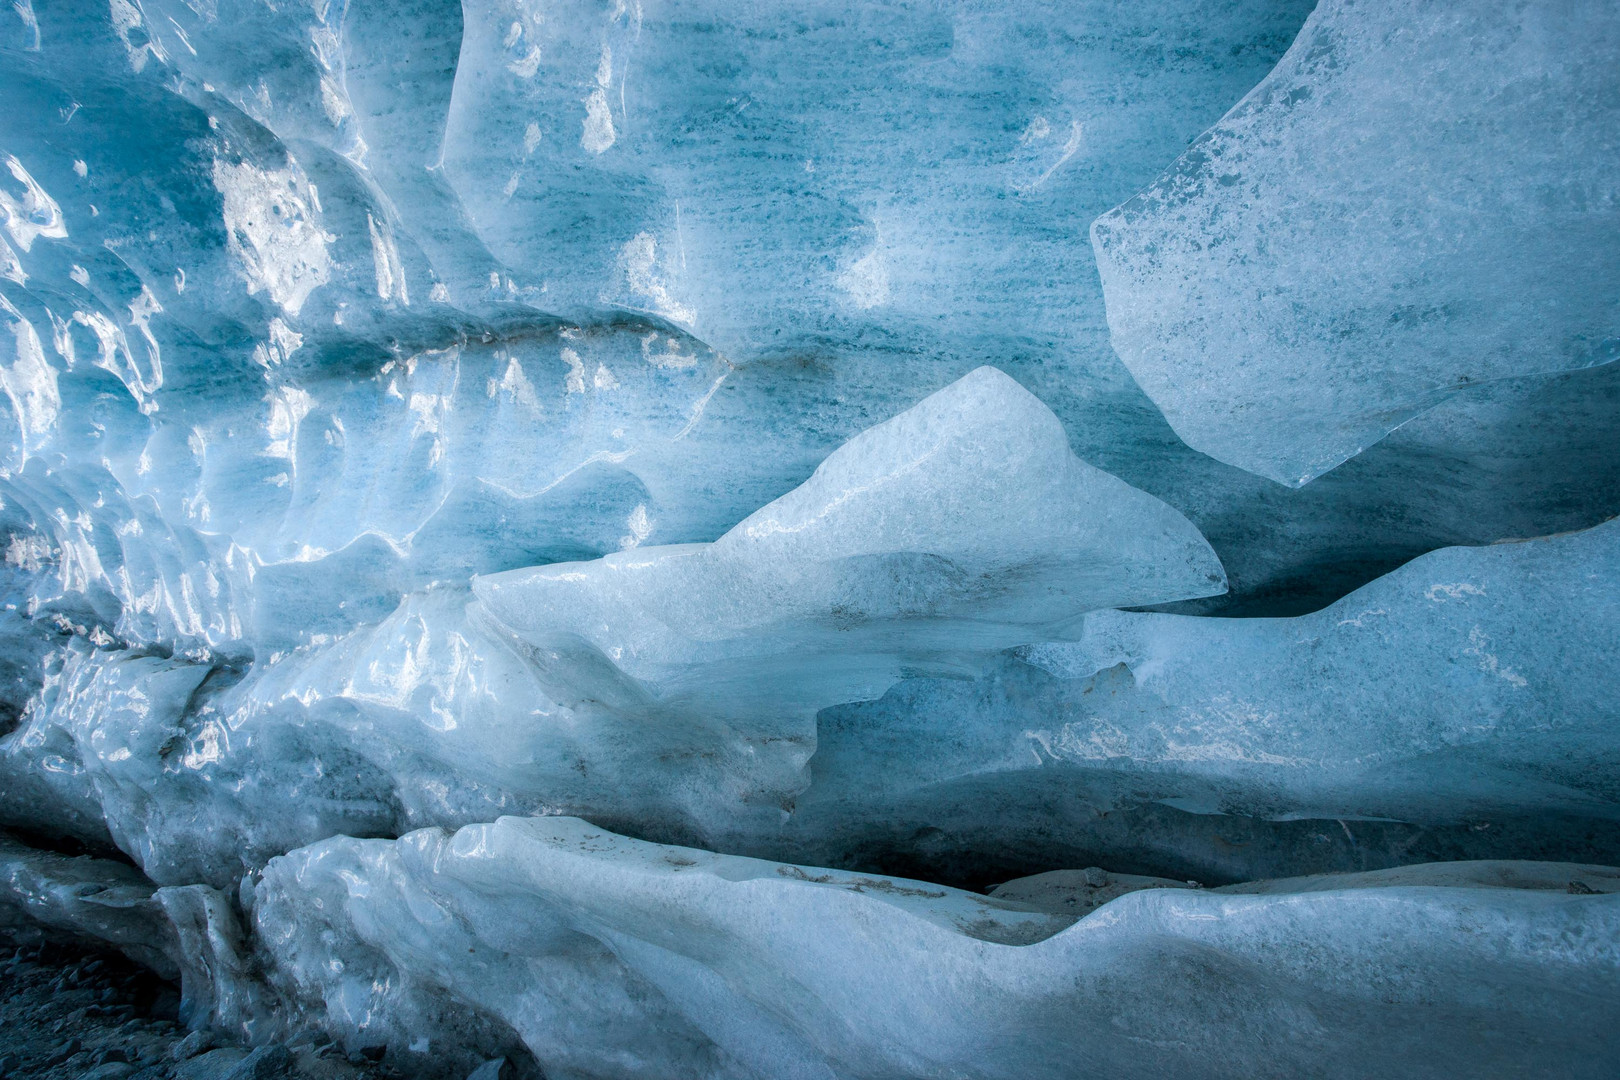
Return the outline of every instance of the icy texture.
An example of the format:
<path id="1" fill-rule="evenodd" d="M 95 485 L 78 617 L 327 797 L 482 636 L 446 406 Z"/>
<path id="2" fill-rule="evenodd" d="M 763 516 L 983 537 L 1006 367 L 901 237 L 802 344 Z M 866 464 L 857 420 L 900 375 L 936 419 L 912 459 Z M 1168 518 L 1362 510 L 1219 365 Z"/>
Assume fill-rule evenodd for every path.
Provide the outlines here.
<path id="1" fill-rule="evenodd" d="M 0 835 L 0 926 L 12 940 L 30 941 L 56 936 L 114 946 L 169 978 L 180 972 L 173 960 L 174 935 L 159 903 L 153 899 L 154 888 L 139 872 L 125 865 L 104 860 L 76 858 L 36 851 Z"/>
<path id="2" fill-rule="evenodd" d="M 13 262 L 0 272 L 0 360 L 14 415 L 2 492 L 15 560 L 43 572 L 27 595 L 36 611 L 136 645 L 257 658 L 376 621 L 430 583 L 650 543 L 706 542 L 800 481 L 839 443 L 991 360 L 1054 407 L 1081 457 L 1166 500 L 1197 522 L 1229 565 L 1236 603 L 1315 606 L 1430 547 L 1588 526 L 1620 509 L 1608 436 L 1620 405 L 1613 378 L 1520 387 L 1462 404 L 1332 487 L 1289 502 L 1180 445 L 1112 353 L 1083 227 L 1144 183 L 1265 73 L 1305 14 L 1306 3 L 1012 6 L 994 13 L 811 5 L 761 33 L 748 15 L 644 5 L 640 31 L 601 12 L 468 10 L 455 3 L 302 6 L 149 4 L 8 10 L 1 147 Z M 709 314 L 691 334 L 630 292 L 622 248 L 649 229 L 664 261 L 678 201 L 688 257 L 677 302 Z M 885 238 L 919 234 L 888 258 L 890 304 L 860 310 L 834 282 L 872 248 L 864 216 L 882 203 Z M 616 143 L 600 155 L 580 145 L 605 41 L 615 34 L 609 89 Z M 542 215 L 573 199 L 589 212 L 553 229 Z M 1080 147 L 1034 189 L 1067 145 L 1078 122 Z M 510 204 L 499 192 L 520 171 Z"/>
<path id="3" fill-rule="evenodd" d="M 1614 899 L 1618 759 L 1604 674 L 1615 666 L 1614 530 L 1428 556 L 1321 612 L 1352 590 L 1435 548 L 1593 528 L 1620 511 L 1620 365 L 1598 366 L 1613 302 L 1611 148 L 1612 18 L 1544 3 L 1513 8 L 1565 83 L 1526 83 L 1527 37 L 1477 32 L 1510 16 L 1325 6 L 1287 66 L 1258 92 L 1251 127 L 1288 108 L 1330 135 L 1373 46 L 1470 60 L 1404 69 L 1458 99 L 1420 121 L 1409 103 L 1333 153 L 1404 154 L 1422 167 L 1366 173 L 1363 217 L 1328 173 L 1307 184 L 1335 207 L 1297 206 L 1343 281 L 1291 265 L 1289 284 L 1347 327 L 1383 296 L 1361 280 L 1396 256 L 1462 270 L 1409 289 L 1476 388 L 1391 329 L 1387 371 L 1399 431 L 1301 491 L 1276 485 L 1181 443 L 1112 347 L 1087 225 L 1154 179 L 1282 56 L 1310 0 L 945 4 L 379 1 L 23 0 L 0 14 L 0 820 L 30 845 L 0 843 L 0 931 L 107 941 L 182 981 L 186 1021 L 261 1043 L 315 1023 L 355 1047 L 386 1043 L 404 1074 L 455 1079 L 497 1055 L 538 1076 L 811 1076 L 1266 1075 L 1595 1072 L 1614 1058 Z M 1334 439 L 1346 417 L 1309 414 L 1273 379 L 1285 418 L 1245 417 L 1246 437 Z M 1448 249 L 1375 227 L 1403 199 L 1451 228 Z M 1341 82 L 1289 107 L 1272 93 L 1321 32 L 1310 78 Z M 1248 318 L 1225 267 L 1204 268 L 1212 319 Z M 1251 199 L 1227 221 L 1288 253 L 1267 201 Z M 1103 250 L 1117 348 L 1134 364 L 1112 253 Z M 1484 151 L 1556 93 L 1556 114 L 1501 153 Z M 992 898 L 889 875 L 982 886 L 1043 870 Z M 1569 860 L 1433 870 L 1406 864 L 1463 858 Z M 1563 164 L 1553 185 L 1523 183 L 1525 154 Z M 1260 883 L 1256 879 L 1377 868 L 1387 876 Z M 1182 888 L 1188 878 L 1252 888 L 1246 897 Z"/>
<path id="4" fill-rule="evenodd" d="M 641 549 L 589 563 L 564 563 L 477 580 L 478 601 L 449 586 L 411 597 L 378 625 L 237 674 L 194 661 L 72 646 L 58 653 L 26 722 L 0 742 L 0 778 L 9 779 L 0 809 L 11 822 L 38 822 L 40 802 L 56 806 L 59 831 L 95 841 L 103 817 L 111 839 L 159 882 L 226 884 L 280 852 L 336 833 L 368 834 L 483 820 L 517 809 L 579 812 L 656 835 L 706 838 L 770 832 L 805 785 L 819 707 L 876 697 L 907 673 L 978 674 L 1001 649 L 1058 637 L 1088 610 L 1209 595 L 1223 587 L 1219 561 L 1178 512 L 1074 457 L 1053 414 L 1005 375 L 986 367 L 840 448 L 804 485 L 751 516 L 715 544 Z"/>
<path id="5" fill-rule="evenodd" d="M 1546 851 L 1548 857 L 1620 863 L 1620 724 L 1611 684 L 1620 655 L 1619 521 L 1569 536 L 1431 553 L 1317 613 L 1293 619 L 1215 619 L 1110 611 L 1088 616 L 1079 643 L 1036 645 L 987 680 L 907 682 L 880 702 L 822 714 L 813 785 L 796 815 L 801 857 L 825 861 L 904 857 L 937 875 L 975 854 L 1016 873 L 1022 860 L 1182 874 L 1226 881 L 1318 869 L 1370 868 L 1423 858 L 1483 858 Z"/>
<path id="6" fill-rule="evenodd" d="M 1604 4 L 1460 2 L 1442 5 L 1323 0 L 1273 72 L 1155 183 L 1092 226 L 1114 345 L 1133 374 L 1189 446 L 1291 486 L 1309 482 L 1450 394 L 1484 381 L 1609 363 L 1620 349 L 1620 217 L 1613 167 L 1620 146 L 1620 24 Z"/>
<path id="7" fill-rule="evenodd" d="M 1212 595 L 1226 588 L 1219 562 L 1195 528 L 1173 509 L 1074 457 L 1055 415 L 1004 374 L 987 366 L 838 449 L 802 486 L 756 512 L 712 544 L 639 549 L 586 564 L 559 564 L 476 579 L 473 589 L 492 617 L 537 648 L 564 653 L 578 666 L 611 663 L 638 681 L 668 710 L 756 726 L 766 737 L 798 734 L 792 729 L 823 706 L 874 697 L 908 670 L 917 673 L 972 672 L 973 659 L 1024 642 L 1062 637 L 1084 611 Z"/>
<path id="8" fill-rule="evenodd" d="M 420 1037 L 464 1039 L 445 1000 L 511 1028 L 550 1076 L 1071 1076 L 1077 1060 L 1108 1075 L 1242 1077 L 1420 1075 L 1414 1052 L 1462 1072 L 1568 1067 L 1571 1075 L 1601 1075 L 1620 978 L 1620 897 L 1539 890 L 1409 887 L 1241 896 L 1155 889 L 1128 894 L 1076 925 L 1015 904 L 912 881 L 834 873 L 625 840 L 574 819 L 505 819 L 456 833 L 416 832 L 395 842 L 336 839 L 272 862 L 255 894 L 254 923 L 275 957 L 272 979 L 307 1009 L 358 1040 L 403 1045 Z"/>
<path id="9" fill-rule="evenodd" d="M 1073 341 L 1102 335 L 1089 255 L 1076 241 L 1094 216 L 1145 181 L 1196 132 L 1195 119 L 1233 86 L 1246 91 L 1309 8 L 1296 2 L 1182 0 L 1149 8 L 1091 0 L 974 7 L 796 0 L 754 8 L 727 3 L 557 4 L 541 14 L 513 0 L 465 4 L 461 57 L 444 132 L 443 171 L 488 250 L 542 291 L 541 305 L 572 317 L 607 305 L 644 313 L 693 332 L 730 358 L 842 355 L 850 387 L 881 384 L 908 355 L 997 363 L 1012 349 L 1067 368 Z"/>
<path id="10" fill-rule="evenodd" d="M 1296 893 L 1403 887 L 1492 888 L 1550 891 L 1580 895 L 1620 893 L 1620 869 L 1610 866 L 1524 861 L 1458 861 L 1443 863 L 1428 863 L 1376 871 L 1326 874 L 1245 882 L 1216 888 L 1210 891 L 1223 894 L 1287 895 Z M 1126 894 L 1146 889 L 1199 887 L 1195 883 L 1148 876 L 1111 873 L 1097 866 L 1080 870 L 1058 870 L 1007 881 L 990 890 L 988 896 L 1004 902 L 1078 918 Z"/>
<path id="11" fill-rule="evenodd" d="M 9 201 L 0 343 L 16 425 L 3 483 L 9 528 L 31 538 L 26 557 L 50 570 L 32 594 L 37 608 L 131 643 L 259 657 L 383 618 L 407 592 L 476 572 L 596 556 L 634 544 L 708 540 L 797 483 L 837 444 L 990 359 L 1007 360 L 1062 405 L 1097 411 L 1093 448 L 1117 439 L 1118 422 L 1155 424 L 1148 410 L 1113 408 L 1140 396 L 1111 355 L 1082 230 L 1091 216 L 1127 195 L 1261 75 L 1304 15 L 1302 2 L 1184 3 L 1146 17 L 1102 3 L 1074 16 L 1085 33 L 1048 33 L 1057 12 L 1034 5 L 1009 17 L 809 4 L 797 14 L 559 8 L 544 18 L 496 7 L 467 9 L 454 2 L 308 6 L 120 4 L 107 8 L 24 6 L 7 26 L 0 178 Z M 736 333 L 693 337 L 632 289 L 622 251 L 651 227 L 665 258 L 677 202 L 691 257 Z M 855 307 L 835 280 L 871 246 L 860 222 L 879 199 L 900 198 L 888 221 L 945 224 L 966 235 L 934 245 L 921 280 L 895 262 L 890 290 L 913 314 Z M 579 143 L 606 38 L 611 36 L 615 146 L 599 155 Z M 850 79 L 887 79 L 920 63 L 928 75 L 841 117 Z M 1017 190 L 1048 172 L 1082 122 L 1090 140 L 1035 190 Z M 758 138 L 775 141 L 779 167 L 759 168 Z M 947 291 L 972 295 L 944 326 Z M 923 150 L 971 147 L 972 161 Z M 500 195 L 514 169 L 531 185 Z M 1080 387 L 1057 372 L 1079 364 Z"/>
<path id="12" fill-rule="evenodd" d="M 1615 1007 L 1619 881 L 1613 868 L 1552 863 L 1460 863 L 1405 867 L 1401 871 L 1257 882 L 1214 891 L 1092 870 L 1007 882 L 989 897 L 902 879 L 828 871 L 628 840 L 576 819 L 544 817 L 413 833 L 397 841 L 334 839 L 274 860 L 251 893 L 253 956 L 225 896 L 203 886 L 153 891 L 122 865 L 0 847 L 0 917 L 28 903 L 58 932 L 128 947 L 132 925 L 164 952 L 145 961 L 182 975 L 191 1021 L 262 1039 L 313 1021 L 353 1048 L 388 1046 L 400 1063 L 431 1072 L 497 1054 L 535 1060 L 549 1076 L 839 1076 L 948 1074 L 972 1077 L 1070 1075 L 1077 1054 L 1116 1075 L 1289 1076 L 1308 1066 L 1316 1075 L 1416 1075 L 1437 1045 L 1449 1064 L 1488 1070 L 1555 1060 L 1567 1076 L 1601 1076 L 1606 1035 L 1599 1018 Z M 1355 1052 L 1322 1057 L 1321 1040 Z"/>

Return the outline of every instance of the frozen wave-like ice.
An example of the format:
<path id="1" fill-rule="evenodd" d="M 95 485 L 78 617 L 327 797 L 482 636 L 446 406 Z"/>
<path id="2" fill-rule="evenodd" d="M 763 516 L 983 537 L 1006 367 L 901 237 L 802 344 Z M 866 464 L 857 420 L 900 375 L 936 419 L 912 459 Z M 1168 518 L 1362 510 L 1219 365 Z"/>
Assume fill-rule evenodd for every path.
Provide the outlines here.
<path id="1" fill-rule="evenodd" d="M 1614 17 L 1552 0 L 1436 7 L 1280 0 L 963 4 L 798 0 L 749 8 L 703 0 L 390 0 L 289 4 L 252 0 L 21 1 L 0 12 L 0 814 L 0 935 L 120 949 L 180 984 L 185 1023 L 261 1043 L 314 1027 L 417 1076 L 553 1076 L 1268 1075 L 1599 1074 L 1613 1057 L 1616 748 L 1611 723 L 1620 374 L 1613 352 Z"/>

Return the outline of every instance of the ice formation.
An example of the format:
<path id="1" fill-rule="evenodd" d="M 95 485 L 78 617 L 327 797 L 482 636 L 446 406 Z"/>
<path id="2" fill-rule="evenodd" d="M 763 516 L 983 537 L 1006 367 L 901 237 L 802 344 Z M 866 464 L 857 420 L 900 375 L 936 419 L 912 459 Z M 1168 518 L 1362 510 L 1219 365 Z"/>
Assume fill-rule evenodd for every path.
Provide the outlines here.
<path id="1" fill-rule="evenodd" d="M 111 650 L 65 649 L 25 722 L 0 745 L 1 813 L 91 841 L 106 833 L 157 882 L 227 884 L 279 852 L 337 833 L 397 832 L 410 826 L 481 821 L 514 809 L 580 812 L 652 835 L 705 838 L 772 833 L 806 782 L 818 708 L 877 696 L 906 674 L 978 674 L 1002 649 L 1063 636 L 1087 610 L 1203 596 L 1224 588 L 1220 565 L 1198 532 L 1176 510 L 1073 457 L 1054 415 L 1004 375 L 986 367 L 842 447 L 806 482 L 709 545 L 639 548 L 589 563 L 562 563 L 475 579 L 472 591 L 445 586 L 410 598 L 380 624 L 233 675 L 205 662 Z"/>
<path id="2" fill-rule="evenodd" d="M 1562 864 L 1464 864 L 1207 890 L 1126 886 L 1106 908 L 1077 923 L 1068 882 L 1011 882 L 991 898 L 905 879 L 849 874 L 628 840 L 574 818 L 539 817 L 412 833 L 396 841 L 335 838 L 273 860 L 251 895 L 251 917 L 283 1015 L 336 1027 L 357 1045 L 387 1045 L 408 1063 L 447 1058 L 472 1061 L 527 1045 L 547 1076 L 746 1077 L 872 1075 L 1070 1076 L 1077 1056 L 1120 1076 L 1163 1076 L 1167 1070 L 1222 1077 L 1406 1073 L 1417 1045 L 1462 1070 L 1536 1069 L 1538 1061 L 1570 1062 L 1569 1076 L 1601 1076 L 1620 965 L 1620 880 L 1611 868 Z M 216 933 L 218 982 L 233 1007 L 246 1000 L 231 938 Z M 1323 1056 L 1323 1039 L 1346 1052 Z"/>
<path id="3" fill-rule="evenodd" d="M 1620 743 L 1610 675 L 1620 657 L 1620 366 L 1614 359 L 1618 18 L 1602 5 L 1235 0 L 937 3 L 392 0 L 290 4 L 253 0 L 20 1 L 0 19 L 0 937 L 116 948 L 179 985 L 185 1024 L 267 1047 L 313 1027 L 416 1076 L 547 1077 L 1197 1076 L 1605 1074 L 1620 1004 Z"/>
<path id="4" fill-rule="evenodd" d="M 875 697 L 905 673 L 972 671 L 974 659 L 1026 641 L 1063 637 L 1084 611 L 1201 597 L 1225 591 L 1224 572 L 1201 534 L 1174 509 L 1075 458 L 1054 414 L 1004 374 L 986 366 L 840 448 L 803 485 L 751 515 L 712 544 L 641 548 L 588 563 L 562 563 L 475 579 L 473 590 L 493 618 L 536 648 L 569 656 L 574 665 L 619 667 L 665 710 L 751 727 L 768 739 L 794 736 L 793 727 L 827 705 Z"/>
<path id="5" fill-rule="evenodd" d="M 1481 382 L 1608 363 L 1620 356 L 1620 260 L 1612 241 L 1620 225 L 1610 177 L 1620 122 L 1620 26 L 1605 5 L 1533 4 L 1508 14 L 1489 0 L 1426 4 L 1322 0 L 1277 68 L 1152 185 L 1092 225 L 1114 344 L 1134 376 L 1189 446 L 1288 485 L 1308 483 L 1447 396 Z"/>
<path id="6" fill-rule="evenodd" d="M 1108 611 L 1088 616 L 1077 641 L 1025 647 L 981 681 L 914 680 L 877 702 L 822 713 L 815 784 L 800 802 L 797 856 L 849 860 L 885 850 L 906 853 L 914 866 L 939 873 L 992 852 L 1008 874 L 1042 863 L 1099 863 L 1121 869 L 1176 865 L 1208 882 L 1274 876 L 1309 866 L 1330 870 L 1368 869 L 1428 858 L 1499 858 L 1510 853 L 1620 864 L 1620 721 L 1610 688 L 1620 645 L 1620 597 L 1611 584 L 1620 565 L 1620 521 L 1582 533 L 1478 548 L 1449 548 L 1426 555 L 1314 614 L 1289 619 L 1225 619 Z M 930 840 L 921 850 L 908 839 L 926 831 Z"/>

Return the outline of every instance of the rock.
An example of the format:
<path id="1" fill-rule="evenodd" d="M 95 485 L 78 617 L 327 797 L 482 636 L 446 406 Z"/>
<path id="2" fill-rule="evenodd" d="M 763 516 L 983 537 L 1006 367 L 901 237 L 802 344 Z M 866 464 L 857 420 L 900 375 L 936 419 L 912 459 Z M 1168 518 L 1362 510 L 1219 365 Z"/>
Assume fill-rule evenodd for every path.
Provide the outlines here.
<path id="1" fill-rule="evenodd" d="M 233 1066 L 224 1076 L 224 1080 L 278 1080 L 289 1075 L 293 1068 L 293 1054 L 284 1046 L 277 1043 L 255 1048 Z"/>
<path id="2" fill-rule="evenodd" d="M 137 1067 L 125 1061 L 109 1061 L 97 1065 L 79 1075 L 79 1080 L 125 1080 L 137 1072 Z"/>
<path id="3" fill-rule="evenodd" d="M 171 1050 L 171 1058 L 176 1061 L 185 1061 L 197 1056 L 212 1048 L 214 1044 L 213 1035 L 205 1030 L 195 1030 L 190 1032 L 176 1043 Z"/>
<path id="4" fill-rule="evenodd" d="M 230 1047 L 210 1050 L 175 1065 L 173 1069 L 176 1080 L 224 1080 L 243 1061 L 248 1057 L 248 1052 L 238 1048 Z"/>

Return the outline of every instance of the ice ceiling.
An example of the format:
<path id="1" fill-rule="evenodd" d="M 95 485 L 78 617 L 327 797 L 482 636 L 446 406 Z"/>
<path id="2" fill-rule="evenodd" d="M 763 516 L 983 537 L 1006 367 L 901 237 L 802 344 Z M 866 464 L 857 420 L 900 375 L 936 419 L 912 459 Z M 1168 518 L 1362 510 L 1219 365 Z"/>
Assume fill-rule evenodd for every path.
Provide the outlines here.
<path id="1" fill-rule="evenodd" d="M 20 0 L 0 15 L 0 826 L 0 933 L 102 941 L 183 982 L 187 1022 L 262 1043 L 314 1026 L 416 1074 L 455 1076 L 496 1055 L 525 1078 L 1606 1075 L 1620 1012 L 1620 521 L 1620 17 L 1607 3 L 1205 0 L 974 3 L 451 0 Z"/>

